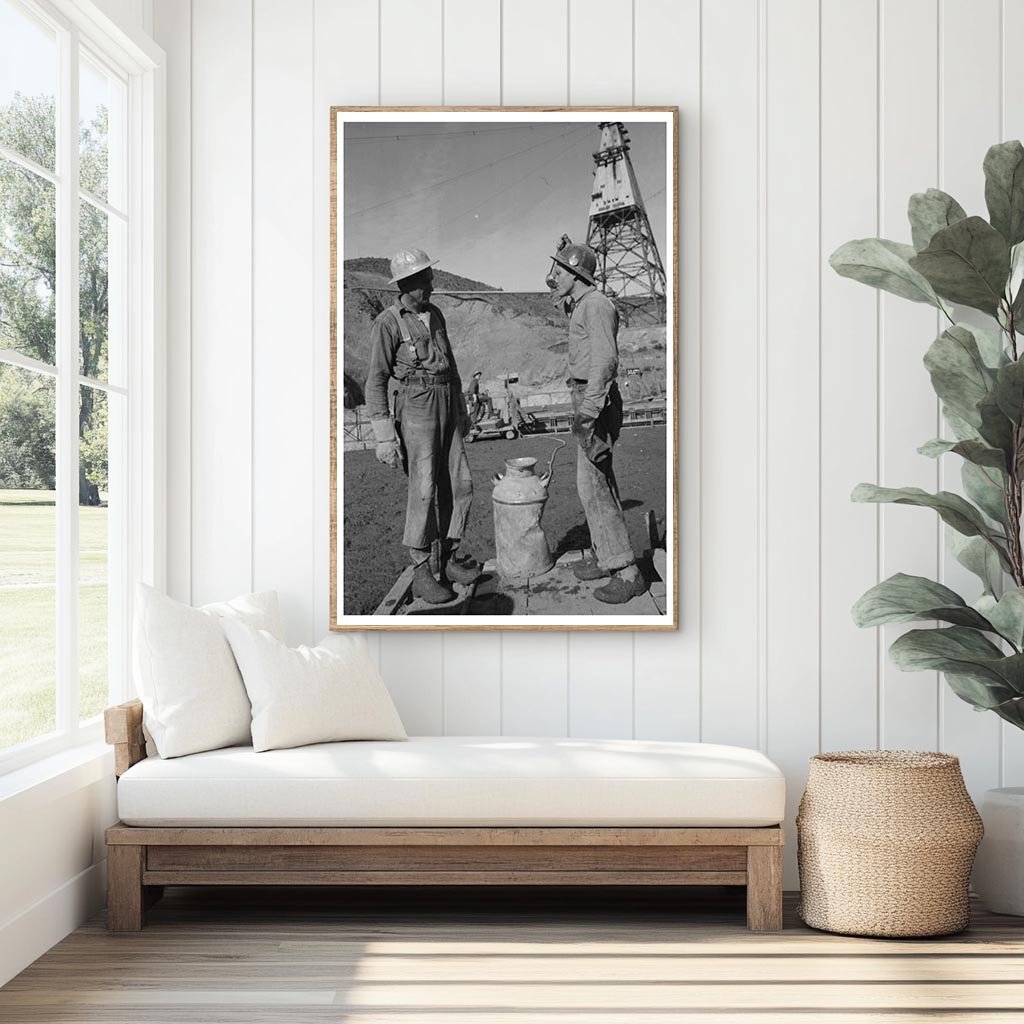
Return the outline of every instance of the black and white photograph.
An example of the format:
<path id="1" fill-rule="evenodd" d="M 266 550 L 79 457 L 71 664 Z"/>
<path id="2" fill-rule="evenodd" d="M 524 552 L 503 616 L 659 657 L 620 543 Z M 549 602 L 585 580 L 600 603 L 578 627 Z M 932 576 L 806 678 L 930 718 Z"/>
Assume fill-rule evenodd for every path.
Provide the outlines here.
<path id="1" fill-rule="evenodd" d="M 677 109 L 333 109 L 331 159 L 332 629 L 520 628 L 677 629 L 676 444 Z"/>

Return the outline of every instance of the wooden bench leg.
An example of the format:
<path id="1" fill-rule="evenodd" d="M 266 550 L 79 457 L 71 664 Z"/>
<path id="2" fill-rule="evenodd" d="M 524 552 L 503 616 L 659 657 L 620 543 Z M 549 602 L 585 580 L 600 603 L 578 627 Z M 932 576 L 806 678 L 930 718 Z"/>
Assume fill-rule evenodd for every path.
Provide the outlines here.
<path id="1" fill-rule="evenodd" d="M 140 931 L 143 925 L 145 895 L 142 882 L 144 847 L 132 845 L 109 845 L 108 850 L 108 929 L 114 932 Z"/>
<path id="2" fill-rule="evenodd" d="M 749 846 L 747 850 L 747 925 L 749 930 L 763 932 L 782 930 L 782 848 L 777 846 Z"/>

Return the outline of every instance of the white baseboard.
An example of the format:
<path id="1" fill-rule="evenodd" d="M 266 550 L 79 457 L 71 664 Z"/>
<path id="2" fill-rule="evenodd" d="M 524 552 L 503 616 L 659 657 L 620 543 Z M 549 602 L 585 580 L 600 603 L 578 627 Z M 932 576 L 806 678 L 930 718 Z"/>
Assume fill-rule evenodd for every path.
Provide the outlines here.
<path id="1" fill-rule="evenodd" d="M 47 951 L 82 924 L 106 903 L 106 875 L 107 861 L 103 860 L 82 872 L 23 912 L 0 927 L 0 985 L 4 985 Z"/>

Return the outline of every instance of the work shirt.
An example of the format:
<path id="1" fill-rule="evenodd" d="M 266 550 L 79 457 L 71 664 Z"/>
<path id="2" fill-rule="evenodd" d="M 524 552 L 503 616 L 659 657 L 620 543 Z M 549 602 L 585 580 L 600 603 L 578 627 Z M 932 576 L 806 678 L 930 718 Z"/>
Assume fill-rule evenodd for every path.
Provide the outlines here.
<path id="1" fill-rule="evenodd" d="M 590 287 L 571 303 L 568 348 L 568 376 L 588 382 L 580 408 L 586 415 L 597 416 L 604 407 L 611 384 L 616 379 L 618 364 L 617 335 L 619 323 L 618 313 L 611 301 L 594 287 Z"/>
<path id="2" fill-rule="evenodd" d="M 378 315 L 373 324 L 370 341 L 369 366 L 365 390 L 367 413 L 372 420 L 389 417 L 388 398 L 388 381 L 393 377 L 401 382 L 414 374 L 447 374 L 457 394 L 461 393 L 461 384 L 446 329 L 445 317 L 436 306 L 429 303 L 422 314 L 417 314 L 398 300 Z M 405 344 L 396 317 L 401 317 L 410 337 L 410 344 Z"/>

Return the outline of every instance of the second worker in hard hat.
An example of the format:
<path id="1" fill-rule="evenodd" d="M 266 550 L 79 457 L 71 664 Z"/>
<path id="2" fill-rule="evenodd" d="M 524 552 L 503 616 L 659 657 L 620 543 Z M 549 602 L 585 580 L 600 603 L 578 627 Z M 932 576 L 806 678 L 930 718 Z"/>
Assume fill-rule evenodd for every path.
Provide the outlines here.
<path id="1" fill-rule="evenodd" d="M 553 265 L 547 279 L 569 316 L 568 367 L 573 413 L 573 433 L 578 443 L 577 486 L 589 529 L 594 557 L 573 564 L 573 571 L 579 580 L 611 579 L 594 590 L 594 597 L 608 604 L 623 604 L 646 592 L 647 585 L 638 567 L 628 534 L 612 462 L 613 450 L 622 426 L 622 401 L 616 381 L 618 365 L 618 314 L 612 302 L 595 287 L 596 253 L 586 245 L 566 244 L 552 257 Z"/>
<path id="2" fill-rule="evenodd" d="M 454 599 L 450 582 L 469 583 L 479 575 L 480 564 L 459 551 L 474 490 L 463 440 L 470 427 L 458 371 L 441 311 L 429 301 L 433 290 L 433 261 L 423 250 L 412 248 L 399 251 L 391 261 L 391 283 L 398 284 L 399 298 L 375 318 L 371 334 L 369 368 L 365 389 L 367 408 L 375 435 L 377 460 L 393 468 L 403 466 L 408 476 L 408 493 L 403 541 L 414 565 L 413 596 L 437 605 Z M 441 540 L 441 579 L 435 578 L 430 567 L 431 546 L 434 540 Z M 391 378 L 398 382 L 393 416 L 388 411 L 388 390 Z"/>

